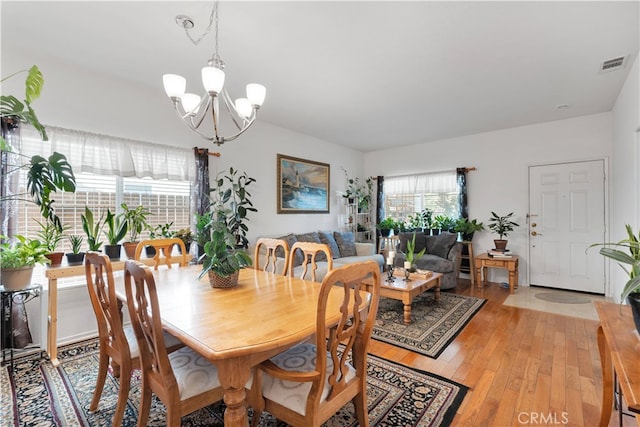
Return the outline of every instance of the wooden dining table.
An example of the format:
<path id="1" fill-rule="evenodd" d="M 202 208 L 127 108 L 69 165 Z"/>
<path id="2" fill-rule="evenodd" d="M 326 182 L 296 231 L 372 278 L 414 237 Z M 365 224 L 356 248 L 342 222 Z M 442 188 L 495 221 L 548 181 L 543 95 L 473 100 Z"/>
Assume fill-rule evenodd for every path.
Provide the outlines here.
<path id="1" fill-rule="evenodd" d="M 218 367 L 226 408 L 224 415 L 224 426 L 246 426 L 248 422 L 245 386 L 251 375 L 252 367 L 311 336 L 315 331 L 317 302 L 321 284 L 252 269 L 244 269 L 240 271 L 238 287 L 211 289 L 207 277 L 197 279 L 202 267 L 197 265 L 183 268 L 163 269 L 154 272 L 163 327 L 170 333 Z M 343 293 L 341 287 L 331 291 L 327 315 L 329 320 L 335 322 L 339 319 Z M 126 301 L 123 279 L 116 278 L 118 298 Z"/>

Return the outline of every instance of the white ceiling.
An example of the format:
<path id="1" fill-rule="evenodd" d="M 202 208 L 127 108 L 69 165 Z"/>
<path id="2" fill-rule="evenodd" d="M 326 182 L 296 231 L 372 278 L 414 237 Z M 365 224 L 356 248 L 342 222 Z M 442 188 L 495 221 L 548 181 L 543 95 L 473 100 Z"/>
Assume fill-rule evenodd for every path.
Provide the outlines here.
<path id="1" fill-rule="evenodd" d="M 234 2 L 220 4 L 220 55 L 227 64 L 227 88 L 232 97 L 241 97 L 245 83 L 258 82 L 267 86 L 267 98 L 258 119 L 363 151 L 411 144 L 584 115 L 611 110 L 639 47 L 638 1 L 439 2 L 431 1 L 327 2 Z M 1 1 L 2 50 L 9 46 L 103 72 L 163 91 L 160 77 L 166 72 L 181 74 L 188 78 L 188 90 L 200 94 L 199 71 L 214 50 L 212 33 L 196 47 L 173 21 L 178 14 L 189 15 L 195 22 L 194 39 L 202 35 L 208 23 L 212 3 L 198 2 L 34 2 Z M 607 73 L 598 73 L 601 61 L 628 54 L 632 59 L 624 69 Z M 555 108 L 566 103 L 569 108 Z"/>

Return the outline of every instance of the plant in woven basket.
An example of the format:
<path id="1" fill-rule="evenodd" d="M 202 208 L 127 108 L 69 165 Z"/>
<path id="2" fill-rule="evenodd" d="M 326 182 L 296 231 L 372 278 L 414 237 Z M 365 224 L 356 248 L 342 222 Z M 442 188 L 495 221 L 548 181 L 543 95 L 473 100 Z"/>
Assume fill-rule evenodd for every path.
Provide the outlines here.
<path id="1" fill-rule="evenodd" d="M 239 243 L 238 238 L 237 216 L 240 207 L 236 198 L 232 197 L 244 187 L 233 181 L 237 171 L 231 168 L 230 173 L 225 179 L 218 179 L 216 188 L 211 190 L 210 219 L 208 226 L 204 226 L 200 236 L 204 245 L 203 266 L 200 277 L 206 274 L 213 275 L 223 278 L 234 276 L 241 268 L 252 265 L 251 259 Z M 255 211 L 255 208 L 243 208 L 242 219 L 245 219 L 246 211 Z M 247 178 L 245 173 L 238 179 L 254 181 L 252 178 Z M 246 199 L 246 191 L 240 191 Z"/>

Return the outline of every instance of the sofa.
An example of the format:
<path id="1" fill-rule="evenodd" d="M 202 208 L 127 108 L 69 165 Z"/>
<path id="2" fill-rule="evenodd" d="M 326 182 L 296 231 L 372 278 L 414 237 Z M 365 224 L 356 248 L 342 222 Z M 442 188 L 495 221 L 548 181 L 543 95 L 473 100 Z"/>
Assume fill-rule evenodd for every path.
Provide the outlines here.
<path id="1" fill-rule="evenodd" d="M 315 231 L 313 232 L 296 234 L 292 233 L 282 236 L 269 236 L 287 241 L 290 249 L 296 241 L 321 243 L 325 244 L 329 247 L 333 261 L 333 267 L 337 268 L 347 264 L 373 260 L 377 263 L 382 271 L 384 262 L 383 256 L 375 253 L 375 244 L 355 242 L 354 232 L 343 231 Z M 317 258 L 316 280 L 321 281 L 327 273 L 327 261 L 322 253 Z M 300 251 L 296 251 L 294 265 L 294 276 L 299 277 L 302 273 L 302 266 L 303 258 Z M 284 269 L 285 264 L 284 253 L 280 254 L 276 253 L 278 257 L 276 265 L 276 272 L 281 273 Z M 258 268 L 262 268 L 261 264 L 257 266 L 254 259 L 254 265 Z"/>
<path id="2" fill-rule="evenodd" d="M 426 248 L 425 254 L 420 259 L 413 261 L 417 269 L 428 270 L 436 272 L 443 273 L 441 284 L 441 289 L 451 289 L 456 287 L 459 273 L 459 265 L 462 249 L 462 244 L 458 240 L 458 236 L 456 233 L 444 232 L 434 236 L 428 235 L 423 232 L 415 232 L 416 239 L 414 253 L 418 253 L 424 248 Z M 399 241 L 396 251 L 396 256 L 394 262 L 394 267 L 403 267 L 407 250 L 407 243 L 413 239 L 414 232 L 399 233 Z"/>

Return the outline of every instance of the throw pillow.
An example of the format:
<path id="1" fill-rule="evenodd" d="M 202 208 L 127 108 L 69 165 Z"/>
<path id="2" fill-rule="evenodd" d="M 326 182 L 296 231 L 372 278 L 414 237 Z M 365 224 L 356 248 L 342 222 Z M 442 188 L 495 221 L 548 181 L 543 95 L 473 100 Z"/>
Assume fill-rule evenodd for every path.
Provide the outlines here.
<path id="1" fill-rule="evenodd" d="M 321 240 L 318 232 L 311 232 L 309 233 L 297 234 L 296 237 L 299 242 L 323 243 Z M 326 257 L 324 253 L 319 253 L 316 257 L 317 262 L 323 261 L 327 261 Z M 297 252 L 296 259 L 298 254 L 300 255 L 300 263 L 301 265 L 303 259 L 300 251 L 295 251 Z"/>
<path id="2" fill-rule="evenodd" d="M 293 245 L 297 240 L 296 235 L 292 233 L 281 237 L 278 237 L 278 239 L 284 240 L 288 243 L 289 249 L 291 249 Z M 280 248 L 279 247 L 276 251 L 276 256 L 279 257 L 283 258 L 284 256 L 284 251 Z M 298 257 L 296 257 L 296 262 L 298 262 L 294 265 L 301 265 L 302 263 L 302 255 L 299 255 L 299 263 L 298 261 Z"/>
<path id="3" fill-rule="evenodd" d="M 338 245 L 335 239 L 334 235 L 332 231 L 322 231 L 318 232 L 321 242 L 329 246 L 333 259 L 340 258 L 341 256 Z"/>
<path id="4" fill-rule="evenodd" d="M 447 259 L 450 251 L 453 246 L 456 242 L 458 237 L 456 233 L 442 232 L 436 236 L 427 236 L 426 240 L 427 248 L 427 252 L 434 255 Z"/>
<path id="5" fill-rule="evenodd" d="M 341 257 L 356 256 L 357 254 L 355 244 L 355 240 L 353 232 L 339 232 L 335 231 L 334 234 L 335 239 L 338 246 Z"/>

